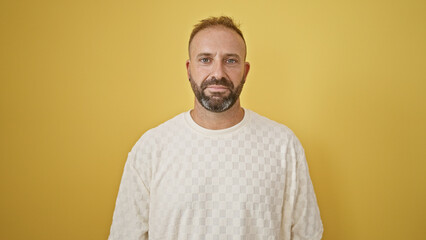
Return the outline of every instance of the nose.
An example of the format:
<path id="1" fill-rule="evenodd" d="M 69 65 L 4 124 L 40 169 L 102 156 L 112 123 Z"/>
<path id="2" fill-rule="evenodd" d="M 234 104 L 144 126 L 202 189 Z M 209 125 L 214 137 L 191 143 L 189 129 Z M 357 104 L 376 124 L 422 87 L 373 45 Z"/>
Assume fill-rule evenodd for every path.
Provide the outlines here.
<path id="1" fill-rule="evenodd" d="M 220 79 L 224 77 L 225 77 L 226 73 L 225 72 L 225 67 L 222 61 L 215 61 L 214 65 L 213 63 L 212 76 L 215 77 L 216 79 Z"/>

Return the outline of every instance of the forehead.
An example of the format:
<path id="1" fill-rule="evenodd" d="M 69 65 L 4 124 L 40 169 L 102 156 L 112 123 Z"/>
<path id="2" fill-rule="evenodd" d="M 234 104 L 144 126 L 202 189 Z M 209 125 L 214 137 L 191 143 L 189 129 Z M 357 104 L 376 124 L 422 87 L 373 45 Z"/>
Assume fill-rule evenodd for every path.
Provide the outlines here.
<path id="1" fill-rule="evenodd" d="M 190 56 L 194 56 L 201 52 L 207 53 L 218 54 L 216 53 L 236 54 L 244 58 L 245 56 L 245 45 L 244 41 L 240 35 L 233 30 L 225 27 L 219 26 L 211 27 L 202 30 L 195 35 L 191 42 L 189 50 Z"/>

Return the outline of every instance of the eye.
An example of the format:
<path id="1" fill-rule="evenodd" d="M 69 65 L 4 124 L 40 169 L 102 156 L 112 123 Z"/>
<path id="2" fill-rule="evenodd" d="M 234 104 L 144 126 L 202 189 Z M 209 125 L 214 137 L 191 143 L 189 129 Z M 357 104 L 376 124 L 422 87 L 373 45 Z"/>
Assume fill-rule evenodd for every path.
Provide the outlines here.
<path id="1" fill-rule="evenodd" d="M 226 63 L 233 64 L 237 63 L 237 60 L 235 59 L 228 59 L 227 58 Z"/>
<path id="2" fill-rule="evenodd" d="M 199 62 L 200 61 L 202 63 L 209 63 L 210 61 L 210 59 L 208 58 L 200 58 Z"/>

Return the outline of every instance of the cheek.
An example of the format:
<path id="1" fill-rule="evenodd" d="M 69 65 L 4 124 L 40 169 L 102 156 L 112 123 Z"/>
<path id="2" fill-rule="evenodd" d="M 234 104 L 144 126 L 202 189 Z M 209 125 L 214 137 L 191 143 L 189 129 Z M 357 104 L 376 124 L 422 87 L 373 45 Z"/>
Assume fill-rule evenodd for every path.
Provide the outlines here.
<path id="1" fill-rule="evenodd" d="M 238 83 L 242 80 L 244 76 L 244 72 L 242 68 L 242 70 L 239 69 L 231 72 L 230 72 L 229 76 L 233 79 L 231 80 L 234 81 Z"/>
<path id="2" fill-rule="evenodd" d="M 192 68 L 194 69 L 190 69 L 190 73 L 191 77 L 198 80 L 199 79 L 203 79 L 208 77 L 210 72 L 207 68 Z"/>

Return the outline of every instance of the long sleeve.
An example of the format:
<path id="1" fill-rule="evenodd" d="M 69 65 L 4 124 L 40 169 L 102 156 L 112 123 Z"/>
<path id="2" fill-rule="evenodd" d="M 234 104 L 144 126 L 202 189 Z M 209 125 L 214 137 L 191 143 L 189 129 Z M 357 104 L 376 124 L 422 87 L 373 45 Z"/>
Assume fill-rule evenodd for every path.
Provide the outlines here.
<path id="1" fill-rule="evenodd" d="M 317 202 L 310 176 L 309 175 L 309 171 L 304 152 L 302 152 L 298 157 L 296 165 L 296 187 L 292 226 L 291 229 L 291 240 L 320 240 L 323 232 L 323 227 Z"/>
<path id="2" fill-rule="evenodd" d="M 150 190 L 149 186 L 151 174 L 151 171 L 147 162 L 150 154 L 132 150 L 129 154 L 125 166 L 118 194 L 110 232 L 109 240 L 148 240 L 148 229 L 150 198 Z"/>
<path id="3" fill-rule="evenodd" d="M 281 231 L 281 240 L 320 240 L 322 237 L 323 227 L 317 202 L 313 186 L 310 178 L 308 166 L 303 148 L 298 139 L 294 137 L 286 151 L 286 180 L 284 198 L 283 212 L 280 233 Z"/>

